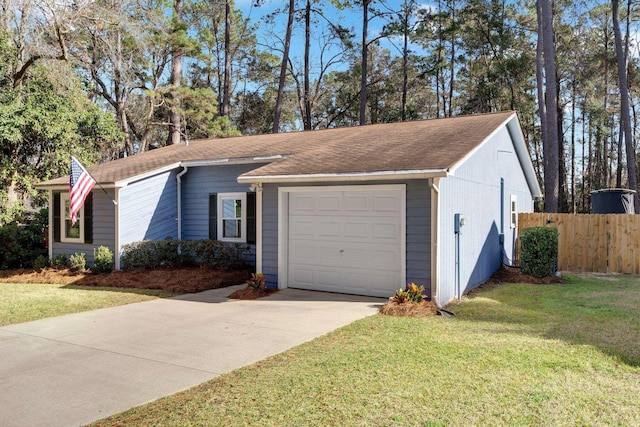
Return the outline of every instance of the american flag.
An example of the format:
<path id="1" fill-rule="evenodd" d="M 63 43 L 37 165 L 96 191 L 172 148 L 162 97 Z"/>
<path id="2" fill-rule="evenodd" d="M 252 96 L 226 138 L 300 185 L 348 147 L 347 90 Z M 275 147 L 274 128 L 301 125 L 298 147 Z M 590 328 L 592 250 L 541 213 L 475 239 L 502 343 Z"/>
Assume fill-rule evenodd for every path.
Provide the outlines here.
<path id="1" fill-rule="evenodd" d="M 86 198 L 91 191 L 96 182 L 92 177 L 75 157 L 71 157 L 70 184 L 69 209 L 69 215 L 74 226 L 77 219 L 77 214 L 84 202 Z"/>

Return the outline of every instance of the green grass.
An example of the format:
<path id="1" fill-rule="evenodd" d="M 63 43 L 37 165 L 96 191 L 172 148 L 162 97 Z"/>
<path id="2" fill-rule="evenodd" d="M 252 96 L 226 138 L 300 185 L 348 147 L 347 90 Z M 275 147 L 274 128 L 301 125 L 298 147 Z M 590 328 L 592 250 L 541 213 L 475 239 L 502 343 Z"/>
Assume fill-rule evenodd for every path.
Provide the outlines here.
<path id="1" fill-rule="evenodd" d="M 571 277 L 561 285 L 506 284 L 483 290 L 449 307 L 457 313 L 457 317 L 402 318 L 377 315 L 362 320 L 286 352 L 190 389 L 101 421 L 94 425 L 184 426 L 419 426 L 640 425 L 640 278 L 627 276 L 603 276 L 599 277 Z"/>
<path id="2" fill-rule="evenodd" d="M 152 290 L 126 289 L 94 287 L 83 287 L 68 285 L 34 284 L 22 284 L 0 283 L 0 326 L 30 321 L 55 316 L 144 301 L 160 297 L 167 297 L 173 295 L 167 292 Z"/>

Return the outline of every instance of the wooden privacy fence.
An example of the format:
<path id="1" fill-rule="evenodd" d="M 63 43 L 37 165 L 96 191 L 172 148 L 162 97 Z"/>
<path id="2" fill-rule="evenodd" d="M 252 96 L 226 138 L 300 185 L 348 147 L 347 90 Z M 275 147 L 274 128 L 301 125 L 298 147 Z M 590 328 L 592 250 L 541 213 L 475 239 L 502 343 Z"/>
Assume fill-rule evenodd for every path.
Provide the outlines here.
<path id="1" fill-rule="evenodd" d="M 542 226 L 551 226 L 558 228 L 558 269 L 562 271 L 640 274 L 640 215 L 622 214 L 561 214 L 539 213 L 521 213 L 518 218 L 519 222 L 518 226 L 519 230 L 531 227 Z"/>

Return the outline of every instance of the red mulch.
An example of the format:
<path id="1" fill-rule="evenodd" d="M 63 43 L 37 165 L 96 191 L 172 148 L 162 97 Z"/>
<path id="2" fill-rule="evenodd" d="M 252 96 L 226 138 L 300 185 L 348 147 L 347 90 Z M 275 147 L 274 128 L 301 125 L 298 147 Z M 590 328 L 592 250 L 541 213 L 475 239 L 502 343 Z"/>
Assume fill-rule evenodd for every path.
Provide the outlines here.
<path id="1" fill-rule="evenodd" d="M 275 289 L 267 288 L 257 289 L 247 286 L 246 288 L 240 289 L 233 292 L 227 298 L 233 299 L 248 300 L 252 300 L 268 296 L 273 294 L 279 290 Z"/>
<path id="2" fill-rule="evenodd" d="M 9 283 L 41 283 L 82 286 L 153 289 L 162 290 L 178 294 L 199 292 L 209 289 L 215 289 L 245 283 L 250 276 L 251 271 L 215 271 L 200 267 L 150 270 L 116 271 L 106 274 L 94 274 L 90 271 L 79 273 L 68 269 L 58 270 L 51 268 L 44 269 L 40 272 L 25 269 L 0 272 L 0 282 Z"/>
<path id="3" fill-rule="evenodd" d="M 522 274 L 520 268 L 502 265 L 488 280 L 468 292 L 468 296 L 473 297 L 477 293 L 484 289 L 490 289 L 502 283 L 519 283 L 542 284 L 553 284 L 562 283 L 562 278 L 554 275 L 541 278 L 533 276 Z"/>
<path id="4" fill-rule="evenodd" d="M 519 268 L 511 267 L 502 265 L 492 276 L 489 280 L 498 283 L 520 283 L 543 284 L 560 283 L 563 281 L 560 277 L 553 275 L 540 278 L 533 276 L 523 274 Z"/>
<path id="5" fill-rule="evenodd" d="M 423 300 L 419 303 L 408 302 L 398 303 L 392 298 L 380 308 L 379 312 L 382 314 L 399 316 L 416 317 L 433 316 L 437 314 L 437 307 L 434 302 Z"/>

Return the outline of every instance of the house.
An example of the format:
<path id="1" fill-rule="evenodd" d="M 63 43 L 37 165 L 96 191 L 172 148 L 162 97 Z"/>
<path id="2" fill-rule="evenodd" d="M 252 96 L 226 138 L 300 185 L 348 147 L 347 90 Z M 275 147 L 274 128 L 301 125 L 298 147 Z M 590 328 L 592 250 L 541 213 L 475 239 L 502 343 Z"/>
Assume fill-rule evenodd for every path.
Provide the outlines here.
<path id="1" fill-rule="evenodd" d="M 290 287 L 386 297 L 411 282 L 423 284 L 435 301 L 443 305 L 486 280 L 503 263 L 513 263 L 518 212 L 532 212 L 534 199 L 542 196 L 515 112 L 499 113 L 336 129 L 190 141 L 88 168 L 109 194 L 95 187 L 74 228 L 68 220 L 68 177 L 63 177 L 38 184 L 50 194 L 49 256 L 86 252 L 91 265 L 93 248 L 105 244 L 116 254 L 116 268 L 120 267 L 120 250 L 124 244 L 147 239 L 210 239 L 250 243 L 256 270 L 266 273 L 269 286 Z"/>

